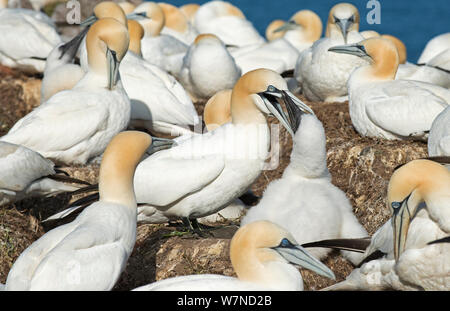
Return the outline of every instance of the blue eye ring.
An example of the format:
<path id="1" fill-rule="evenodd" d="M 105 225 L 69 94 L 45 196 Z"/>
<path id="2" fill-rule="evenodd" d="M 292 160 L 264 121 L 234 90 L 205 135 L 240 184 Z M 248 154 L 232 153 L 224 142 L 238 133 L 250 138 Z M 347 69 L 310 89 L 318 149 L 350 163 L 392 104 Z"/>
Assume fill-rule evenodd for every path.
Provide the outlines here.
<path id="1" fill-rule="evenodd" d="M 275 92 L 276 90 L 276 89 L 273 85 L 269 85 L 267 91 L 270 92 Z"/>
<path id="2" fill-rule="evenodd" d="M 284 237 L 280 243 L 280 247 L 291 247 L 294 245 L 287 239 L 285 238 Z"/>
<path id="3" fill-rule="evenodd" d="M 401 207 L 401 203 L 399 202 L 392 202 L 391 205 L 391 207 L 395 210 L 400 208 Z"/>

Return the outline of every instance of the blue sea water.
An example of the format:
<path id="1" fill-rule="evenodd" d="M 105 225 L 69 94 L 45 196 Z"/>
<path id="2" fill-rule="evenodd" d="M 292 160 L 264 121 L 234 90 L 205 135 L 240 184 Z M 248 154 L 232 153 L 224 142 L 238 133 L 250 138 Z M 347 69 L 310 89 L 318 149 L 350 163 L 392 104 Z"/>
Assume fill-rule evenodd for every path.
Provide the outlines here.
<path id="1" fill-rule="evenodd" d="M 416 62 L 427 42 L 435 36 L 450 31 L 450 0 L 378 0 L 381 6 L 381 24 L 368 24 L 366 17 L 372 8 L 367 8 L 368 0 L 349 0 L 359 9 L 361 16 L 360 30 L 374 30 L 382 34 L 391 34 L 399 38 L 406 44 L 408 53 L 408 61 Z M 325 24 L 327 20 L 329 10 L 333 5 L 345 1 L 333 0 L 231 0 L 229 1 L 240 8 L 261 34 L 264 34 L 267 26 L 274 19 L 288 20 L 294 13 L 301 9 L 310 9 L 317 13 Z M 166 0 L 165 2 L 178 6 L 188 3 L 195 3 L 204 4 L 207 0 Z"/>

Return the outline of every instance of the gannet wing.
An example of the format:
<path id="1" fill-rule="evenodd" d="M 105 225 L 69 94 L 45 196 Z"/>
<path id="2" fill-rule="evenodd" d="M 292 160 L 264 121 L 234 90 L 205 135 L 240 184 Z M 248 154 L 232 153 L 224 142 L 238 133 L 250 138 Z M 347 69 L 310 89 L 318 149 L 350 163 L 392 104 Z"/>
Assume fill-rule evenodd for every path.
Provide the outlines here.
<path id="1" fill-rule="evenodd" d="M 434 120 L 448 104 L 445 98 L 430 91 L 426 88 L 421 87 L 422 83 L 418 83 L 414 81 L 402 81 L 402 83 L 397 83 L 391 86 L 388 86 L 383 89 L 386 95 L 371 98 L 366 106 L 366 112 L 369 119 L 376 125 L 385 130 L 398 135 L 406 137 L 419 135 L 420 136 L 429 131 Z"/>
<path id="2" fill-rule="evenodd" d="M 200 190 L 215 180 L 221 173 L 225 167 L 224 159 L 213 155 L 202 157 L 197 157 L 189 159 L 176 159 L 170 157 L 140 164 L 136 170 L 134 182 L 137 201 L 139 203 L 144 203 L 155 206 L 167 206 L 177 201 L 190 194 Z"/>

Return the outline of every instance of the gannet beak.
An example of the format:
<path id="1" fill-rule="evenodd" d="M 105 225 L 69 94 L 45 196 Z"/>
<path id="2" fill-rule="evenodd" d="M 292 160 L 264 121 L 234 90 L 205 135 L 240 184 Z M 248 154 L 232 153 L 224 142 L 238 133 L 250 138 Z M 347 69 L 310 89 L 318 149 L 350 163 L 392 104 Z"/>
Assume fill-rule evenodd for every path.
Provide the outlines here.
<path id="1" fill-rule="evenodd" d="M 80 26 L 83 27 L 87 27 L 95 23 L 98 19 L 95 15 L 92 15 L 85 20 L 80 23 Z"/>
<path id="2" fill-rule="evenodd" d="M 108 89 L 111 90 L 114 88 L 117 83 L 119 75 L 119 65 L 120 63 L 117 58 L 116 52 L 107 48 L 107 53 L 106 51 L 108 66 Z"/>
<path id="3" fill-rule="evenodd" d="M 296 133 L 299 127 L 301 120 L 302 114 L 310 114 L 315 115 L 312 109 L 295 96 L 295 95 L 288 91 L 283 91 L 283 95 L 290 121 L 291 128 L 295 131 L 293 132 Z"/>
<path id="4" fill-rule="evenodd" d="M 239 46 L 231 44 L 225 44 L 226 49 L 238 48 Z"/>
<path id="5" fill-rule="evenodd" d="M 279 246 L 274 248 L 284 259 L 291 263 L 305 268 L 325 277 L 335 280 L 335 276 L 333 272 L 325 265 L 317 259 L 311 255 L 302 247 L 298 245 L 294 245 L 290 243 L 287 245 L 282 244 Z"/>
<path id="6" fill-rule="evenodd" d="M 285 31 L 293 30 L 301 26 L 294 22 L 296 21 L 288 21 L 280 27 L 273 31 L 275 33 Z"/>
<path id="7" fill-rule="evenodd" d="M 152 136 L 152 143 L 148 149 L 147 148 L 146 154 L 151 155 L 159 151 L 169 149 L 178 144 L 174 141 L 175 140 L 155 137 Z"/>
<path id="8" fill-rule="evenodd" d="M 347 45 L 335 46 L 328 49 L 328 51 L 329 51 L 342 54 L 348 54 L 363 58 L 366 57 L 370 57 L 367 53 L 365 47 L 362 45 L 357 44 L 353 44 L 351 45 Z"/>
<path id="9" fill-rule="evenodd" d="M 131 13 L 127 15 L 126 16 L 127 19 L 132 20 L 139 20 L 145 18 L 150 19 L 152 18 L 148 17 L 146 12 L 141 12 L 137 13 Z"/>
<path id="10" fill-rule="evenodd" d="M 267 108 L 273 116 L 275 116 L 291 135 L 294 136 L 294 133 L 291 126 L 288 118 L 284 112 L 278 100 L 279 99 L 283 99 L 283 92 L 274 87 L 275 86 L 270 85 L 266 91 L 258 94 L 263 100 Z"/>
<path id="11" fill-rule="evenodd" d="M 68 52 L 70 52 L 69 56 L 71 60 L 72 59 L 73 59 L 77 53 L 80 45 L 83 39 L 87 33 L 90 27 L 86 27 L 77 35 L 72 39 L 59 47 L 61 54 L 59 58 L 60 59 Z"/>
<path id="12" fill-rule="evenodd" d="M 395 260 L 397 261 L 404 250 L 408 231 L 410 222 L 413 217 L 413 213 L 410 209 L 408 205 L 408 201 L 410 197 L 409 195 L 403 202 L 395 202 L 392 204 L 393 212 L 392 220 L 394 239 L 394 252 Z"/>
<path id="13" fill-rule="evenodd" d="M 345 44 L 347 44 L 347 35 L 350 28 L 354 23 L 354 19 L 355 18 L 351 17 L 348 19 L 338 19 L 336 22 L 336 23 L 341 30 L 341 31 L 343 35 Z"/>

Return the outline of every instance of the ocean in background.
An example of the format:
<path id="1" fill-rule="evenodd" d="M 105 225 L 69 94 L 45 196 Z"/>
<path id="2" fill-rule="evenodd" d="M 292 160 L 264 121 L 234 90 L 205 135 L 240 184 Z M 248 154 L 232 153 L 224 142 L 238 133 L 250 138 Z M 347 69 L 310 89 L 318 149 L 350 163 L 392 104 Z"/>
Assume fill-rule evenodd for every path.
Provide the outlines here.
<path id="1" fill-rule="evenodd" d="M 416 63 L 427 42 L 435 36 L 450 31 L 450 0 L 378 0 L 381 5 L 381 24 L 367 24 L 366 17 L 372 8 L 366 9 L 368 0 L 347 1 L 358 7 L 361 15 L 360 30 L 374 30 L 382 34 L 391 34 L 401 39 L 407 45 L 408 61 Z M 311 9 L 321 17 L 325 27 L 330 7 L 342 1 L 336 0 L 230 0 L 230 2 L 239 7 L 259 32 L 263 35 L 268 24 L 275 19 L 287 20 L 296 12 L 301 9 Z M 204 4 L 207 0 L 167 0 L 166 2 L 178 6 L 188 3 Z"/>

